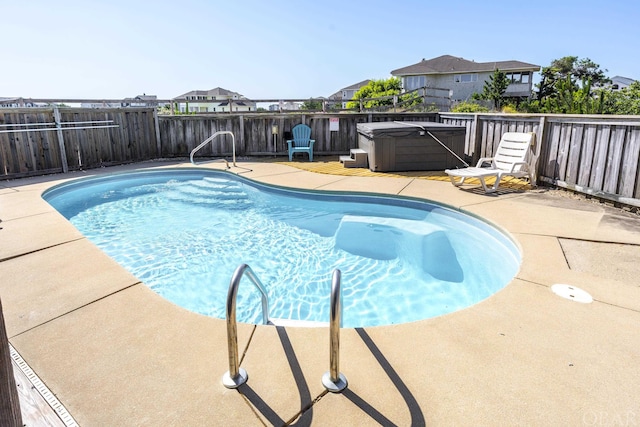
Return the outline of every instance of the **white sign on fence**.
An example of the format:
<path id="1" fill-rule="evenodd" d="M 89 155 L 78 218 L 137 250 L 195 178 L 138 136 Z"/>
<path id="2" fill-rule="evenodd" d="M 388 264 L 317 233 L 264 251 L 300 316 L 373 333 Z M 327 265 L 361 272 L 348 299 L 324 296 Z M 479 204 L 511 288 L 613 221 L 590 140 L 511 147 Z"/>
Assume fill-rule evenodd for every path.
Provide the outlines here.
<path id="1" fill-rule="evenodd" d="M 330 131 L 339 131 L 339 119 L 337 118 L 329 118 L 330 122 Z"/>

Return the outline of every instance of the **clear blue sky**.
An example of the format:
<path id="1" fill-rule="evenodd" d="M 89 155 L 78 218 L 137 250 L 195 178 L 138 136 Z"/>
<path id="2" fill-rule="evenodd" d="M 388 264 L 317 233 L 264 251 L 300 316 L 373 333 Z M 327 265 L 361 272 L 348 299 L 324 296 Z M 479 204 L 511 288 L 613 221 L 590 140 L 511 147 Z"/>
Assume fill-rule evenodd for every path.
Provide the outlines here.
<path id="1" fill-rule="evenodd" d="M 503 1 L 459 0 L 455 1 L 265 0 L 174 0 L 170 1 L 114 0 L 0 0 L 1 27 L 0 60 L 0 97 L 120 99 L 145 93 L 165 99 L 196 89 L 204 90 L 219 87 L 238 92 L 252 99 L 328 96 L 342 88 L 369 78 L 388 78 L 392 70 L 446 54 L 480 62 L 515 60 L 546 66 L 554 59 L 569 55 L 591 59 L 605 69 L 609 77 L 619 75 L 640 80 L 640 1 L 618 1 L 569 0 Z"/>

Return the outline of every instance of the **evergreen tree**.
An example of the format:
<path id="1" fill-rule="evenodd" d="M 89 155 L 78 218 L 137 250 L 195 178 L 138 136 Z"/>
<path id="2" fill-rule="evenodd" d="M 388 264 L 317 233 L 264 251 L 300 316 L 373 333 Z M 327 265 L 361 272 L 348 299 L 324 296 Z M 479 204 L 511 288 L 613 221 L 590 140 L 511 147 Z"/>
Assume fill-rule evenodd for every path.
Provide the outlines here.
<path id="1" fill-rule="evenodd" d="M 481 99 L 489 100 L 493 101 L 494 109 L 499 110 L 504 102 L 504 95 L 510 83 L 505 73 L 497 69 L 484 84 L 483 91 L 480 95 Z"/>

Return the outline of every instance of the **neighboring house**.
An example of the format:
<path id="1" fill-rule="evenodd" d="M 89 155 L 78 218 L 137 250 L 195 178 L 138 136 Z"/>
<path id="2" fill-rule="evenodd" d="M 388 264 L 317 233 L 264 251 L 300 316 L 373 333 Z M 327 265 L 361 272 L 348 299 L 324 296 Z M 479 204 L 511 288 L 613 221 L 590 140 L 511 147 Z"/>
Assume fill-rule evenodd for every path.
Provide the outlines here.
<path id="1" fill-rule="evenodd" d="M 346 109 L 347 102 L 351 100 L 357 91 L 364 86 L 368 85 L 372 80 L 368 79 L 352 85 L 339 90 L 339 91 L 329 96 L 329 101 L 338 101 L 342 104 L 341 108 Z"/>
<path id="2" fill-rule="evenodd" d="M 403 91 L 409 91 L 424 87 L 446 89 L 450 90 L 450 97 L 452 101 L 464 101 L 470 99 L 473 94 L 482 92 L 484 84 L 497 69 L 506 73 L 507 77 L 511 82 L 506 91 L 505 97 L 516 98 L 530 98 L 532 91 L 533 72 L 540 72 L 540 66 L 518 61 L 476 62 L 448 55 L 444 55 L 428 60 L 423 60 L 415 64 L 391 71 L 391 75 L 402 79 Z"/>
<path id="3" fill-rule="evenodd" d="M 230 101 L 233 112 L 241 112 L 256 111 L 256 103 L 249 100 L 241 94 L 218 87 L 210 90 L 194 90 L 186 93 L 175 98 L 179 104 L 178 108 L 180 112 L 229 112 L 229 105 Z"/>
<path id="4" fill-rule="evenodd" d="M 612 89 L 615 90 L 620 90 L 629 87 L 635 80 L 633 79 L 620 76 L 616 76 L 611 78 L 612 82 Z"/>
<path id="5" fill-rule="evenodd" d="M 100 102 L 81 103 L 81 108 L 108 108 L 131 107 L 155 107 L 158 105 L 157 100 L 157 96 L 153 95 L 149 95 L 143 94 L 144 95 L 139 95 L 133 98 L 126 98 L 120 102 L 108 102 L 104 101 Z"/>
<path id="6" fill-rule="evenodd" d="M 139 95 L 134 98 L 125 98 L 122 103 L 122 107 L 153 107 L 157 106 L 157 96 L 153 95 L 149 95 L 143 94 L 144 95 Z"/>
<path id="7" fill-rule="evenodd" d="M 272 104 L 268 106 L 269 111 L 278 111 L 285 110 L 289 111 L 294 110 L 299 110 L 300 108 L 301 103 L 297 102 L 281 101 L 277 104 Z"/>
<path id="8" fill-rule="evenodd" d="M 6 98 L 0 97 L 0 108 L 15 108 L 32 107 L 36 107 L 37 105 L 30 101 L 26 100 L 22 98 Z"/>

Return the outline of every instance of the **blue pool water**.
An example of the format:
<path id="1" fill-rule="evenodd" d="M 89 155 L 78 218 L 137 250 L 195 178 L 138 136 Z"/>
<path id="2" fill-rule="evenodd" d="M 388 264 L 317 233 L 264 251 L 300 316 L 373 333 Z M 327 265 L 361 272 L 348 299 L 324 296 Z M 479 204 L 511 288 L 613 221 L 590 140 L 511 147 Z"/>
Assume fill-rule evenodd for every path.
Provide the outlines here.
<path id="1" fill-rule="evenodd" d="M 515 276 L 520 264 L 520 252 L 508 237 L 484 222 L 439 205 L 414 199 L 371 195 L 290 190 L 261 184 L 226 172 L 195 169 L 171 169 L 119 174 L 79 180 L 53 187 L 42 196 L 101 249 L 159 294 L 178 305 L 205 315 L 224 318 L 227 291 L 234 270 L 242 263 L 249 264 L 268 290 L 270 302 L 270 316 L 274 318 L 328 322 L 332 270 L 342 271 L 343 323 L 345 327 L 373 326 L 408 322 L 433 317 L 461 309 L 484 299 L 504 287 Z M 244 278 L 238 294 L 238 321 L 250 323 L 261 323 L 261 306 L 259 293 Z"/>

